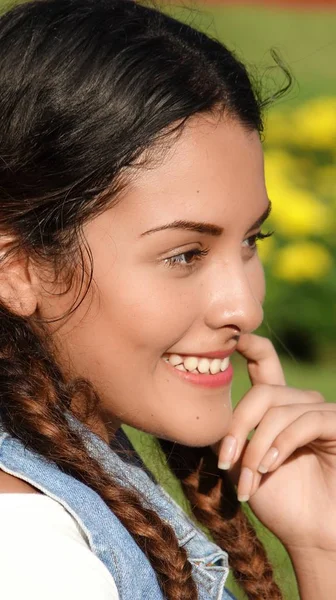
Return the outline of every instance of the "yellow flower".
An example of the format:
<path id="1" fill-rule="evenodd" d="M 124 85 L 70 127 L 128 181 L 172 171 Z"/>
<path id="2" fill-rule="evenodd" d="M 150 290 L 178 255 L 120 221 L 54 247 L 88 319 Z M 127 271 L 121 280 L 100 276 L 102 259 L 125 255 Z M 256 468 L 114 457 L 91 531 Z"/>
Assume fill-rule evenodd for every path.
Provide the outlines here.
<path id="1" fill-rule="evenodd" d="M 296 142 L 301 146 L 306 146 L 317 149 L 334 148 L 336 137 L 336 97 L 323 97 L 312 100 L 297 108 L 294 113 L 293 126 L 293 132 Z"/>
<path id="2" fill-rule="evenodd" d="M 305 280 L 314 280 L 322 278 L 328 273 L 332 266 L 333 260 L 327 249 L 320 244 L 313 242 L 298 242 L 286 246 L 279 250 L 274 261 L 274 274 L 279 278 L 294 282 Z"/>
<path id="3" fill-rule="evenodd" d="M 325 233 L 329 231 L 332 223 L 332 216 L 328 207 L 324 205 L 307 191 L 288 187 L 287 189 L 283 189 L 281 197 L 271 195 L 270 198 L 275 200 L 272 219 L 278 232 L 288 237 L 295 236 L 306 236 L 310 234 L 316 235 Z"/>
<path id="4" fill-rule="evenodd" d="M 271 221 L 274 225 L 277 232 L 287 236 L 302 236 L 323 234 L 329 231 L 333 221 L 333 216 L 331 208 L 320 201 L 306 189 L 295 186 L 288 176 L 288 173 L 291 167 L 291 160 L 283 153 L 275 153 L 273 152 L 266 156 L 265 166 L 266 182 L 269 196 L 272 202 L 273 207 Z"/>

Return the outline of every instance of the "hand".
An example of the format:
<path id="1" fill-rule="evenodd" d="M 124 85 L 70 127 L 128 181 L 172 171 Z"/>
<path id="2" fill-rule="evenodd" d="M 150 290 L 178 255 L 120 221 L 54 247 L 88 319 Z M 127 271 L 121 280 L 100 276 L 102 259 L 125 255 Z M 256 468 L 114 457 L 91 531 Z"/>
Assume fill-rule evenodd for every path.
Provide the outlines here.
<path id="1" fill-rule="evenodd" d="M 238 497 L 242 500 L 247 500 L 258 518 L 278 537 L 287 548 L 314 548 L 329 551 L 336 551 L 336 405 L 326 403 L 320 393 L 295 389 L 287 387 L 280 361 L 270 340 L 251 334 L 241 336 L 237 349 L 246 359 L 252 387 L 243 398 L 234 411 L 230 430 L 220 445 L 219 454 L 219 467 L 229 469 L 238 482 Z M 252 441 L 247 441 L 248 434 L 254 430 Z"/>

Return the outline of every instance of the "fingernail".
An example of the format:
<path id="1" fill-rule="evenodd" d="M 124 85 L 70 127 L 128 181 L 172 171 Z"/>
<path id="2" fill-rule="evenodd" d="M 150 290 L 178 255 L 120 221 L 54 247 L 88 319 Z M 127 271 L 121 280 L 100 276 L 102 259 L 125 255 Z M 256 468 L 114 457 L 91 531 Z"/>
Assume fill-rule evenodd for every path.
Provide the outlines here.
<path id="1" fill-rule="evenodd" d="M 232 461 L 234 457 L 237 445 L 237 441 L 235 437 L 229 435 L 224 438 L 220 452 L 220 459 L 218 463 L 218 468 L 224 470 L 230 469 Z"/>
<path id="2" fill-rule="evenodd" d="M 270 468 L 274 463 L 278 457 L 279 455 L 279 450 L 274 447 L 271 447 L 267 452 L 262 460 L 260 465 L 258 469 L 259 472 L 263 474 L 267 473 Z"/>
<path id="3" fill-rule="evenodd" d="M 253 482 L 253 474 L 252 470 L 246 467 L 242 467 L 238 485 L 238 500 L 241 502 L 245 502 L 249 500 L 252 488 Z"/>

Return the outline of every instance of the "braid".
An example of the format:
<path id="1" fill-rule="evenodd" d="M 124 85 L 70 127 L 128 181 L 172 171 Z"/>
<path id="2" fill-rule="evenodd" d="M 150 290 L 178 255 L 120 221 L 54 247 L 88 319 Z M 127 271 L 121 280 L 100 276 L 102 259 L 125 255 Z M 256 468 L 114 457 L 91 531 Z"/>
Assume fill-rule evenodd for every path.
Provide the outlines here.
<path id="1" fill-rule="evenodd" d="M 159 439 L 160 445 L 166 456 L 169 466 L 180 481 L 193 513 L 198 522 L 206 527 L 216 543 L 228 552 L 232 571 L 235 578 L 245 592 L 249 600 L 282 600 L 282 593 L 274 580 L 272 567 L 267 557 L 264 547 L 258 538 L 252 525 L 238 503 L 235 490 L 226 472 L 218 470 L 216 457 L 210 448 L 189 448 Z"/>
<path id="2" fill-rule="evenodd" d="M 53 461 L 65 472 L 87 485 L 99 494 L 113 512 L 121 521 L 146 555 L 157 575 L 162 592 L 167 600 L 197 600 L 197 590 L 191 574 L 191 567 L 185 549 L 180 547 L 173 529 L 159 517 L 156 512 L 141 505 L 138 495 L 116 483 L 104 470 L 102 466 L 87 452 L 83 441 L 71 428 L 65 416 L 71 405 L 78 395 L 87 400 L 88 416 L 92 412 L 94 404 L 97 399 L 89 383 L 81 381 L 67 386 L 47 351 L 31 328 L 27 321 L 10 313 L 5 309 L 0 310 L 0 417 L 4 427 L 11 435 L 21 440 L 26 446 Z"/>

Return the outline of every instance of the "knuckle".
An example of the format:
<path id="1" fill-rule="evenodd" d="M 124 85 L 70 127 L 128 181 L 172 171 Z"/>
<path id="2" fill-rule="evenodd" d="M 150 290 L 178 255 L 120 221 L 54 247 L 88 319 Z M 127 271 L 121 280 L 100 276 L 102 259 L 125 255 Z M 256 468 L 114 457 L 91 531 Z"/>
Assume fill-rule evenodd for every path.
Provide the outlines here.
<path id="1" fill-rule="evenodd" d="M 258 337 L 260 344 L 261 344 L 268 349 L 274 349 L 274 346 L 270 339 L 270 338 L 260 335 L 258 335 Z"/>
<path id="2" fill-rule="evenodd" d="M 326 416 L 326 412 L 325 412 L 322 410 L 318 410 L 311 413 L 311 421 L 315 424 L 317 420 L 321 423 L 325 420 Z"/>
<path id="3" fill-rule="evenodd" d="M 287 416 L 286 407 L 280 406 L 271 406 L 267 411 L 259 425 L 259 427 L 262 426 L 262 431 L 272 431 L 274 428 L 275 423 L 277 428 L 278 427 L 286 422 Z"/>
<path id="4" fill-rule="evenodd" d="M 281 448 L 286 447 L 293 444 L 294 438 L 294 434 L 292 430 L 290 429 L 286 429 L 278 435 L 275 441 L 275 444 L 278 449 L 281 450 Z"/>
<path id="5" fill-rule="evenodd" d="M 271 352 L 275 352 L 275 349 L 273 344 L 269 338 L 264 337 L 262 338 L 265 348 Z"/>
<path id="6" fill-rule="evenodd" d="M 307 394 L 308 393 L 312 401 L 316 403 L 321 403 L 325 402 L 325 398 L 324 397 L 319 391 L 315 390 L 308 390 Z"/>
<path id="7" fill-rule="evenodd" d="M 262 383 L 258 383 L 253 386 L 254 393 L 259 397 L 257 398 L 263 397 L 261 398 L 268 397 L 269 397 L 271 390 L 271 386 L 267 384 Z"/>
<path id="8" fill-rule="evenodd" d="M 264 420 L 268 419 L 266 420 L 272 422 L 273 422 L 277 419 L 278 419 L 280 415 L 284 412 L 284 408 L 281 406 L 271 406 L 268 410 Z"/>

